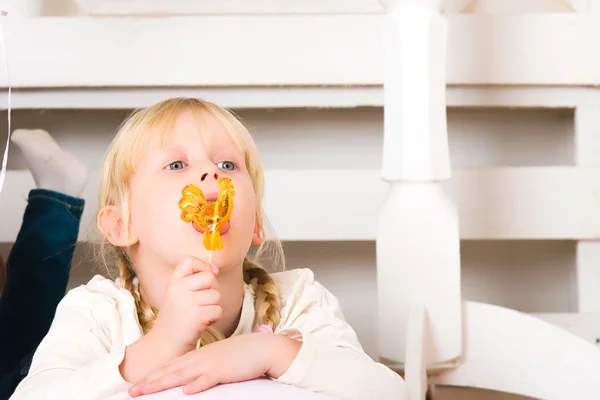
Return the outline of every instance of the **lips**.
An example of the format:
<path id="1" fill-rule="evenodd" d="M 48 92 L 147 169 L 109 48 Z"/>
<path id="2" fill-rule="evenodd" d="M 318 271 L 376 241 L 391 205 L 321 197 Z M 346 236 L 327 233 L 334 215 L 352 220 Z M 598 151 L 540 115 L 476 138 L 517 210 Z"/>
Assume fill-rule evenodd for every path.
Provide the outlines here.
<path id="1" fill-rule="evenodd" d="M 226 234 L 229 230 L 230 228 L 230 222 L 227 222 L 221 229 L 219 232 L 222 235 Z M 192 224 L 195 230 L 199 232 L 204 234 L 204 230 L 196 225 L 197 224 L 193 223 Z"/>
<path id="2" fill-rule="evenodd" d="M 208 193 L 204 195 L 204 197 L 207 202 L 215 202 L 218 198 L 218 193 L 216 192 L 212 192 L 214 193 Z"/>

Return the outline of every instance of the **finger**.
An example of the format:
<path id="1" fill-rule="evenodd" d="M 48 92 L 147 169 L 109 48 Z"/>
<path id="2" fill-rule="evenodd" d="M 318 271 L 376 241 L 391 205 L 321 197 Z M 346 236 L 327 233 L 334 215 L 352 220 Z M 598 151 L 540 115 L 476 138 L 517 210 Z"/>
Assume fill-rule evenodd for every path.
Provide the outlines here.
<path id="1" fill-rule="evenodd" d="M 222 316 L 222 309 L 220 306 L 216 305 L 207 305 L 209 306 L 204 306 L 202 311 L 203 315 L 203 316 L 207 321 L 209 325 L 216 322 L 220 320 Z"/>
<path id="2" fill-rule="evenodd" d="M 184 386 L 183 390 L 184 394 L 189 395 L 198 393 L 209 389 L 215 386 L 221 382 L 216 378 L 214 374 L 210 373 L 206 373 L 189 383 Z"/>
<path id="3" fill-rule="evenodd" d="M 135 385 L 131 387 L 130 387 L 128 391 L 129 396 L 133 398 L 140 396 L 143 394 L 140 387 Z"/>
<path id="4" fill-rule="evenodd" d="M 161 376 L 150 382 L 141 385 L 140 387 L 142 394 L 146 395 L 185 385 L 192 382 L 197 377 L 190 368 L 181 368 Z"/>
<path id="5" fill-rule="evenodd" d="M 203 290 L 193 293 L 193 298 L 194 303 L 200 306 L 219 306 L 221 299 L 221 295 L 218 290 L 210 289 L 206 289 L 208 290 Z"/>
<path id="6" fill-rule="evenodd" d="M 219 306 L 205 306 L 203 310 L 208 320 L 209 324 L 214 323 L 220 320 L 223 315 L 223 309 Z"/>
<path id="7" fill-rule="evenodd" d="M 191 290 L 196 291 L 207 289 L 218 289 L 219 287 L 218 281 L 215 276 L 211 271 L 207 271 L 203 272 L 190 275 L 185 277 L 183 281 L 185 286 Z"/>
<path id="8" fill-rule="evenodd" d="M 130 393 L 148 394 L 155 391 L 157 387 L 161 387 L 161 380 L 166 379 L 171 379 L 172 382 L 177 377 L 183 379 L 187 376 L 189 376 L 188 382 L 192 380 L 199 374 L 194 375 L 191 369 L 193 365 L 193 354 L 191 352 L 178 358 L 173 361 L 158 368 L 153 371 L 143 379 L 138 382 L 130 389 Z M 165 382 L 163 381 L 162 385 L 168 384 L 169 381 Z M 175 386 L 180 386 L 185 383 L 181 383 Z"/>
<path id="9" fill-rule="evenodd" d="M 193 363 L 194 351 L 185 354 L 175 359 L 156 368 L 146 375 L 143 379 L 136 383 L 136 385 L 141 385 L 145 384 L 150 383 L 167 374 L 182 369 L 184 369 L 188 366 Z"/>
<path id="10" fill-rule="evenodd" d="M 192 256 L 188 256 L 177 266 L 173 272 L 172 277 L 176 279 L 180 279 L 193 274 L 201 272 L 210 271 L 214 273 L 217 269 L 206 262 Z"/>

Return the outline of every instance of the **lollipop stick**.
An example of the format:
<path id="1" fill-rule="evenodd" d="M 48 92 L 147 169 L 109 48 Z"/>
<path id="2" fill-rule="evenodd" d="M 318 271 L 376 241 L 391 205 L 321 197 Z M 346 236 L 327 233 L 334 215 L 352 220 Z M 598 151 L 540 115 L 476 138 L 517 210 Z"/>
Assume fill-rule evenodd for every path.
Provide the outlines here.
<path id="1" fill-rule="evenodd" d="M 209 253 L 209 264 L 213 263 L 212 262 L 212 260 L 213 252 L 215 251 L 211 250 Z"/>

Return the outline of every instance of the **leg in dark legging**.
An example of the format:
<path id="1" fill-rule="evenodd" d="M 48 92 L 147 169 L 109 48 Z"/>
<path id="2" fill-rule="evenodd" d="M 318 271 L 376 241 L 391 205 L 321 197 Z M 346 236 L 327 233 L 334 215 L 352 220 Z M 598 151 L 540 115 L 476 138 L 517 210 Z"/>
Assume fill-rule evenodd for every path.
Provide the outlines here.
<path id="1" fill-rule="evenodd" d="M 84 200 L 37 188 L 31 192 L 20 232 L 7 260 L 7 275 L 6 284 L 0 298 L 0 369 L 0 375 L 18 366 L 24 356 L 34 351 L 47 332 L 53 319 L 56 308 L 65 293 L 68 281 L 73 253 L 78 236 L 80 221 L 84 205 Z"/>
<path id="2" fill-rule="evenodd" d="M 69 277 L 73 254 L 79 231 L 80 221 L 84 206 L 84 200 L 79 198 L 87 179 L 88 170 L 81 160 L 69 153 L 63 152 L 46 131 L 34 130 L 30 131 L 14 131 L 13 140 L 21 150 L 29 166 L 38 188 L 30 192 L 20 231 L 8 257 L 5 286 L 0 295 L 0 400 L 7 399 L 27 373 L 33 353 L 50 328 L 57 306 L 65 294 Z"/>

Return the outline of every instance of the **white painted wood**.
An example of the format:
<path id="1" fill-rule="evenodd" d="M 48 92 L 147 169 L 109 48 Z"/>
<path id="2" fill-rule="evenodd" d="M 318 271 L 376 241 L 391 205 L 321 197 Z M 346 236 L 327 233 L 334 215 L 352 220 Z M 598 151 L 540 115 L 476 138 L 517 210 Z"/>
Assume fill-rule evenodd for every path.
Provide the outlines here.
<path id="1" fill-rule="evenodd" d="M 406 367 L 404 377 L 408 391 L 409 397 L 412 400 L 418 399 L 425 400 L 427 393 L 428 382 L 427 377 L 427 366 L 430 360 L 428 352 L 434 344 L 430 342 L 427 329 L 429 328 L 426 310 L 423 304 L 415 304 L 409 306 L 407 326 L 408 331 L 406 337 Z"/>
<path id="2" fill-rule="evenodd" d="M 600 169 L 600 98 L 594 97 L 583 103 L 575 110 L 574 138 L 575 142 L 575 158 L 577 166 Z M 600 312 L 600 240 L 596 240 L 577 242 L 576 275 L 578 286 L 578 312 Z"/>
<path id="3" fill-rule="evenodd" d="M 392 183 L 389 191 L 379 212 L 376 241 L 378 285 L 380 355 L 395 362 L 406 363 L 405 347 L 407 342 L 406 335 L 415 328 L 408 326 L 409 320 L 409 305 L 424 306 L 427 310 L 429 333 L 433 346 L 429 349 L 431 366 L 448 363 L 460 355 L 462 344 L 460 311 L 460 268 L 458 219 L 453 204 L 448 200 L 439 184 L 417 183 L 406 182 L 401 184 Z M 454 306 L 457 301 L 459 305 L 457 310 Z"/>
<path id="4" fill-rule="evenodd" d="M 462 169 L 454 171 L 452 179 L 442 185 L 444 191 L 457 207 L 460 224 L 460 236 L 463 240 L 520 239 L 585 240 L 600 237 L 600 202 L 598 198 L 600 191 L 600 171 L 595 169 L 579 169 L 571 167 L 530 167 L 517 168 Z M 378 170 L 267 170 L 265 205 L 268 217 L 281 239 L 306 241 L 375 240 L 378 227 L 372 222 L 378 220 L 379 210 L 388 190 Z M 28 171 L 9 170 L 0 204 L 0 219 L 2 223 L 0 242 L 13 241 L 16 235 L 28 191 L 34 186 Z M 86 228 L 81 239 L 85 239 L 96 205 L 98 175 L 93 174 L 84 193 L 87 203 L 84 221 Z M 320 209 L 318 214 L 296 214 L 288 211 L 298 207 L 305 209 Z M 323 202 L 323 199 L 351 199 L 353 201 Z M 311 192 L 320 193 L 319 198 L 305 195 Z M 418 208 L 418 203 L 407 203 L 407 207 Z M 360 210 L 360 217 L 349 218 Z M 314 226 L 322 227 L 315 231 Z"/>
<path id="5" fill-rule="evenodd" d="M 583 339 L 598 348 L 600 348 L 600 313 L 596 312 L 580 312 L 578 313 L 534 313 L 533 316 L 540 318 L 549 323 L 565 330 Z"/>
<path id="6" fill-rule="evenodd" d="M 456 173 L 452 182 L 448 184 L 448 194 L 458 206 L 461 225 L 461 238 L 527 239 L 582 239 L 595 238 L 600 235 L 600 228 L 594 215 L 600 211 L 599 191 L 595 187 L 599 170 L 593 169 L 562 167 L 534 168 L 506 168 L 483 170 L 465 170 L 460 174 Z"/>
<path id="7" fill-rule="evenodd" d="M 74 0 L 87 16 L 121 16 L 210 15 L 287 14 L 357 14 L 382 13 L 382 8 L 376 0 L 214 0 Z M 539 12 L 566 12 L 571 11 L 588 12 L 588 0 L 445 0 L 443 8 L 444 13 L 458 13 L 462 12 L 490 14 L 498 15 L 507 14 Z"/>
<path id="8" fill-rule="evenodd" d="M 402 11 L 404 1 L 388 0 L 385 4 L 394 11 L 383 24 L 382 34 L 385 50 L 384 119 L 384 136 L 382 178 L 387 181 L 409 181 L 428 182 L 448 179 L 450 175 L 450 164 L 448 148 L 445 92 L 445 75 L 446 69 L 445 54 L 447 35 L 447 22 L 442 16 L 436 18 L 429 15 L 431 9 L 416 10 L 412 7 L 407 7 L 410 11 Z M 428 1 L 421 4 L 432 4 L 432 8 L 442 1 Z"/>
<path id="9" fill-rule="evenodd" d="M 576 272 L 578 287 L 578 308 L 579 312 L 587 313 L 594 312 L 600 312 L 600 241 L 595 240 L 589 241 L 578 241 L 577 246 Z"/>
<path id="10" fill-rule="evenodd" d="M 382 13 L 382 8 L 376 0 L 244 0 L 112 0 L 75 0 L 88 16 L 143 16 L 154 15 L 158 16 L 173 15 L 198 15 L 231 14 L 243 15 L 254 14 L 353 14 Z"/>
<path id="11" fill-rule="evenodd" d="M 588 0 L 588 5 L 589 13 L 593 14 L 597 14 L 600 13 L 600 1 L 596 0 Z"/>
<path id="12" fill-rule="evenodd" d="M 384 132 L 382 178 L 389 183 L 389 189 L 379 210 L 376 234 L 380 356 L 398 363 L 409 363 L 411 398 L 424 400 L 427 385 L 426 368 L 448 363 L 460 356 L 462 345 L 461 324 L 460 260 L 458 218 L 456 209 L 444 192 L 439 181 L 449 179 L 450 171 L 445 102 L 446 68 L 447 20 L 441 16 L 441 1 L 418 2 L 419 6 L 409 1 L 388 0 L 382 2 L 388 12 L 383 22 L 382 36 L 385 50 L 384 117 Z M 423 341 L 423 328 L 427 329 L 427 341 Z"/>
<path id="13" fill-rule="evenodd" d="M 199 97 L 229 108 L 248 109 L 293 108 L 334 108 L 383 107 L 384 101 L 382 84 L 368 86 L 314 86 L 280 87 L 266 86 L 244 87 L 213 86 L 205 87 L 132 87 L 112 88 L 108 87 L 86 88 L 49 88 L 17 89 L 13 90 L 12 106 L 13 110 L 22 109 L 80 109 L 103 110 L 128 109 L 148 106 L 169 97 Z M 460 85 L 447 87 L 446 92 L 447 106 L 455 107 L 549 108 L 575 108 L 600 94 L 599 89 L 582 87 L 510 86 L 484 87 Z M 0 109 L 7 109 L 7 97 L 0 95 Z"/>
<path id="14" fill-rule="evenodd" d="M 588 13 L 592 12 L 592 6 L 591 4 L 597 0 L 562 0 L 574 11 L 580 13 Z"/>
<path id="15" fill-rule="evenodd" d="M 381 108 L 364 107 L 348 109 L 269 109 L 235 110 L 251 131 L 259 149 L 264 167 L 269 170 L 350 170 L 377 170 L 381 169 L 383 140 L 383 112 Z M 451 160 L 454 167 L 462 169 L 506 167 L 573 166 L 573 110 L 534 109 L 478 109 L 452 108 L 447 111 Z M 67 150 L 85 159 L 90 168 L 99 168 L 110 138 L 127 115 L 129 110 L 18 110 L 11 113 L 14 128 L 32 129 L 45 128 Z M 9 170 L 27 169 L 27 165 L 18 148 L 12 148 L 9 158 Z M 6 125 L 0 123 L 0 138 L 6 134 Z M 6 113 L 0 113 L 0 121 L 6 121 Z"/>
<path id="16" fill-rule="evenodd" d="M 495 15 L 508 15 L 519 14 L 542 13 L 559 13 L 579 11 L 576 7 L 586 7 L 586 0 L 499 0 L 474 0 L 462 11 L 466 13 L 471 13 Z"/>
<path id="17" fill-rule="evenodd" d="M 464 302 L 464 328 L 466 346 L 459 366 L 452 370 L 448 370 L 430 378 L 431 383 L 461 386 L 470 386 L 518 394 L 548 400 L 581 399 L 597 399 L 600 388 L 600 350 L 588 342 L 560 328 L 554 326 L 540 319 L 508 309 L 486 304 L 471 302 Z"/>
<path id="18" fill-rule="evenodd" d="M 591 167 L 600 168 L 600 95 L 596 95 L 582 100 L 581 104 L 576 107 L 575 112 L 574 137 L 575 147 L 575 159 L 576 165 L 583 167 Z"/>
<path id="19" fill-rule="evenodd" d="M 13 88 L 81 87 L 162 87 L 308 85 L 381 85 L 383 81 L 383 54 L 379 31 L 381 16 L 375 15 L 329 16 L 221 16 L 157 18 L 91 18 L 87 17 L 10 19 L 3 21 Z M 497 17 L 454 15 L 449 18 L 447 81 L 449 85 L 489 85 L 597 85 L 600 81 L 600 55 L 594 42 L 580 39 L 600 36 L 600 24 L 597 16 L 568 14 Z M 0 86 L 6 86 L 6 77 L 1 74 Z"/>
<path id="20" fill-rule="evenodd" d="M 12 98 L 12 109 L 79 109 L 100 110 L 129 109 L 148 106 L 170 97 L 196 97 L 211 101 L 228 108 L 255 109 L 313 107 L 353 108 L 363 106 L 383 106 L 383 94 L 381 86 L 347 87 L 327 87 L 323 86 L 305 87 L 272 87 L 268 86 L 246 87 L 196 87 L 187 88 L 175 87 L 157 87 L 147 88 L 137 87 L 109 88 L 105 87 L 91 88 L 45 88 L 14 90 Z M 7 98 L 0 93 L 0 109 L 7 109 Z M 557 102 L 562 96 L 556 95 Z"/>
<path id="21" fill-rule="evenodd" d="M 12 19 L 13 18 L 23 18 L 36 17 L 41 16 L 43 12 L 44 0 L 4 0 L 1 5 L 1 9 L 8 12 L 8 16 Z"/>

